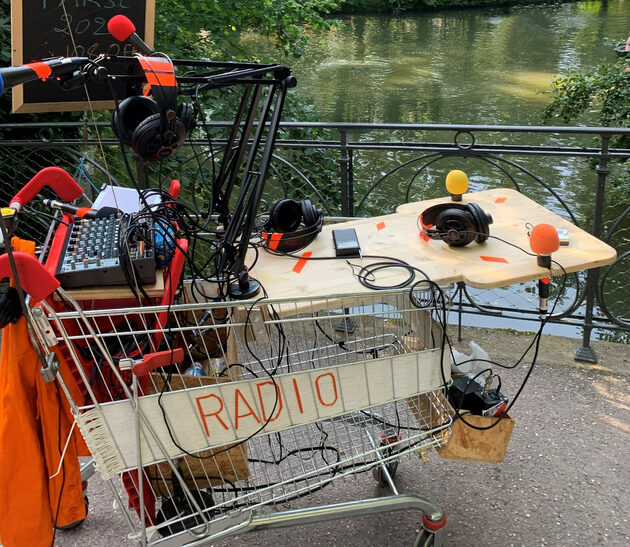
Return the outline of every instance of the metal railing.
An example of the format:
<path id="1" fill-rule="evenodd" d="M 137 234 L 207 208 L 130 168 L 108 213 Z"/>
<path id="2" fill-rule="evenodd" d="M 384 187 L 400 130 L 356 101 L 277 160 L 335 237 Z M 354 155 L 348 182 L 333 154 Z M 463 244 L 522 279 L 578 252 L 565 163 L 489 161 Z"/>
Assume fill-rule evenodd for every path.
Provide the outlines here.
<path id="1" fill-rule="evenodd" d="M 570 276 L 570 282 L 550 321 L 556 325 L 582 328 L 582 344 L 576 352 L 576 359 L 596 361 L 590 342 L 594 332 L 602 339 L 627 342 L 630 338 L 630 279 L 627 273 L 630 256 L 630 190 L 617 185 L 618 173 L 629 172 L 624 162 L 630 157 L 630 149 L 616 147 L 617 140 L 630 137 L 630 129 L 573 127 L 410 124 L 282 123 L 263 198 L 263 211 L 281 197 L 309 198 L 321 207 L 327 217 L 365 216 L 392 212 L 399 203 L 444 196 L 444 177 L 450 169 L 463 169 L 469 176 L 471 190 L 511 186 L 610 244 L 619 254 L 614 265 Z M 156 186 L 178 177 L 184 190 L 182 199 L 196 211 L 207 210 L 216 157 L 223 143 L 229 123 L 214 122 L 199 126 L 190 143 L 163 164 L 144 164 L 129 152 L 123 154 L 107 123 L 0 124 L 0 157 L 3 161 L 1 199 L 5 201 L 42 167 L 52 164 L 67 168 L 93 197 L 108 180 L 128 187 L 132 178 L 143 187 Z M 460 325 L 467 318 L 476 325 L 495 317 L 529 321 L 537 319 L 537 300 L 530 283 L 499 290 L 476 290 L 461 284 L 456 289 Z M 43 236 L 51 220 L 36 215 L 29 235 L 37 239 Z"/>

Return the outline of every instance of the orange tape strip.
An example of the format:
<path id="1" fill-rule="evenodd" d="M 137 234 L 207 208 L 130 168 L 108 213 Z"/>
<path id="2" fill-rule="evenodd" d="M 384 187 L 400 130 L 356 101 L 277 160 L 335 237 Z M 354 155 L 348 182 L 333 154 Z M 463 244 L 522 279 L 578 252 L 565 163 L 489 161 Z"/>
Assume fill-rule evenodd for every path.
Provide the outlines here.
<path id="1" fill-rule="evenodd" d="M 53 69 L 48 65 L 42 62 L 36 62 L 34 63 L 29 63 L 25 65 L 34 71 L 40 79 L 44 80 L 49 77 Z"/>
<path id="2" fill-rule="evenodd" d="M 270 237 L 267 241 L 268 241 L 268 247 L 273 250 L 276 250 L 282 237 L 282 233 L 272 233 Z M 264 237 L 266 237 L 266 234 L 264 234 Z"/>
<path id="3" fill-rule="evenodd" d="M 88 213 L 93 210 L 89 207 L 81 207 L 76 211 L 75 216 L 79 217 L 77 218 L 82 218 Z"/>
<path id="4" fill-rule="evenodd" d="M 144 70 L 166 72 L 173 72 L 173 66 L 171 62 L 165 59 L 157 57 L 147 57 L 139 56 L 139 58 L 141 65 Z"/>
<path id="5" fill-rule="evenodd" d="M 430 238 L 424 234 L 424 229 L 431 229 L 433 225 L 424 225 L 422 222 L 422 216 L 420 216 L 420 222 L 422 230 L 420 231 L 419 236 L 422 239 L 426 242 L 427 242 L 431 239 Z"/>
<path id="6" fill-rule="evenodd" d="M 148 58 L 144 57 L 139 57 L 140 63 L 145 73 L 147 80 L 150 85 L 160 85 L 166 87 L 172 87 L 176 86 L 176 81 L 174 73 L 174 68 L 171 62 L 164 59 L 152 57 Z"/>
<path id="7" fill-rule="evenodd" d="M 505 197 L 500 197 L 495 200 L 495 203 L 502 203 L 506 201 L 508 199 Z"/>
<path id="8" fill-rule="evenodd" d="M 509 263 L 505 258 L 499 257 L 486 256 L 480 255 L 480 258 L 485 261 L 491 262 L 504 263 Z"/>
<path id="9" fill-rule="evenodd" d="M 312 251 L 308 251 L 304 253 L 303 253 L 301 258 L 297 261 L 292 271 L 299 274 L 305 266 L 308 260 L 312 255 Z"/>
<path id="10" fill-rule="evenodd" d="M 385 228 L 385 222 L 384 222 L 380 221 L 382 222 L 377 223 L 376 227 L 378 231 L 379 231 Z"/>
<path id="11" fill-rule="evenodd" d="M 167 87 L 176 87 L 176 82 L 175 78 L 173 74 L 164 73 L 160 72 L 151 72 L 147 71 L 145 74 L 147 81 L 149 85 Z"/>

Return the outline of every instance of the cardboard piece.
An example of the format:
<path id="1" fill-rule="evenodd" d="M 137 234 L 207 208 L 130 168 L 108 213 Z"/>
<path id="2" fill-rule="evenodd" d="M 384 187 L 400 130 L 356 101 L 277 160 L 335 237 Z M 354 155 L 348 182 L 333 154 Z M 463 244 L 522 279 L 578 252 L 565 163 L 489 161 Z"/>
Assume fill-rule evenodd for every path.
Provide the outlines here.
<path id="1" fill-rule="evenodd" d="M 441 458 L 469 461 L 491 463 L 501 463 L 504 458 L 512 433 L 516 421 L 510 415 L 505 415 L 497 425 L 487 430 L 477 430 L 469 427 L 460 420 L 456 418 L 452 425 L 452 434 L 443 445 L 436 449 Z M 495 423 L 498 418 L 477 415 L 465 414 L 464 419 L 473 425 L 481 427 L 486 427 Z M 450 413 L 454 415 L 452 408 Z"/>
<path id="2" fill-rule="evenodd" d="M 218 449 L 201 451 L 193 456 L 183 456 L 174 460 L 187 485 L 192 491 L 210 488 L 214 485 L 219 485 L 247 479 L 249 475 L 247 459 L 247 443 L 235 443 Z M 172 487 L 173 483 L 171 479 L 173 472 L 169 463 L 167 461 L 145 467 L 147 476 L 156 495 L 166 497 L 174 494 Z M 219 378 L 208 376 L 186 376 L 177 374 L 172 376 L 168 391 L 172 391 L 229 381 L 229 379 Z M 153 373 L 151 385 L 147 388 L 147 394 L 160 392 L 163 385 L 162 375 Z"/>

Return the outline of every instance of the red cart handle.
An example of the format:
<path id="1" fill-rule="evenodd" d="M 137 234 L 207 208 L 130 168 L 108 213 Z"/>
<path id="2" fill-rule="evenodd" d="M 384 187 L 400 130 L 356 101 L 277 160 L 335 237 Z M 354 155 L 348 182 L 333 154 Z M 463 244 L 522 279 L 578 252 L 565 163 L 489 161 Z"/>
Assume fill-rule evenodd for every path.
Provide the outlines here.
<path id="1" fill-rule="evenodd" d="M 79 185 L 66 171 L 61 168 L 52 166 L 42 169 L 13 197 L 10 203 L 10 207 L 19 211 L 23 206 L 31 201 L 41 190 L 44 186 L 48 186 L 64 201 L 71 202 L 78 197 L 83 194 L 83 190 Z"/>
<path id="2" fill-rule="evenodd" d="M 158 368 L 181 362 L 184 358 L 183 348 L 175 348 L 172 350 L 167 350 L 144 355 L 143 360 L 133 364 L 132 372 L 137 376 L 141 377 Z"/>
<path id="3" fill-rule="evenodd" d="M 31 296 L 34 302 L 38 302 L 53 293 L 60 285 L 59 281 L 46 270 L 43 265 L 39 263 L 37 259 L 30 254 L 19 251 L 13 251 L 12 254 L 16 267 L 20 283 L 24 291 Z M 14 273 L 11 268 L 8 254 L 3 254 L 0 258 L 0 280 L 9 277 L 14 278 Z"/>

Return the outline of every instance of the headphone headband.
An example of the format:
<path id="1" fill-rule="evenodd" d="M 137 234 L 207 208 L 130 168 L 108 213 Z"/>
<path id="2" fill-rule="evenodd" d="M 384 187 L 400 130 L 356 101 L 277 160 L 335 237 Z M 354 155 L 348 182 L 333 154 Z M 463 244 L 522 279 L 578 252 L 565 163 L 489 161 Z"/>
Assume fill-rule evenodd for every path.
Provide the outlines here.
<path id="1" fill-rule="evenodd" d="M 449 202 L 431 206 L 421 213 L 419 219 L 423 236 L 435 240 L 441 240 L 454 247 L 464 246 L 473 241 L 481 244 L 489 238 L 489 226 L 493 221 L 491 215 L 487 213 L 476 203 L 464 204 L 456 202 Z"/>
<path id="2" fill-rule="evenodd" d="M 147 161 L 154 161 L 166 158 L 173 154 L 178 147 L 183 144 L 187 133 L 195 128 L 195 110 L 184 102 L 177 107 L 177 83 L 173 64 L 170 59 L 161 57 L 147 57 L 139 55 L 137 57 L 153 97 L 143 96 L 134 96 L 124 99 L 113 112 L 112 126 L 117 136 L 123 143 L 133 147 L 138 156 Z"/>
<path id="3" fill-rule="evenodd" d="M 271 209 L 267 220 L 261 233 L 264 243 L 271 250 L 287 253 L 295 252 L 307 246 L 315 239 L 322 228 L 324 221 L 324 216 L 321 210 L 313 205 L 308 198 L 299 202 L 289 199 L 282 199 L 275 203 Z M 298 229 L 302 222 L 306 227 Z"/>

